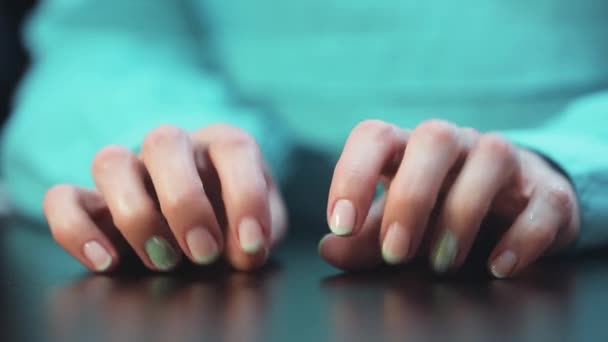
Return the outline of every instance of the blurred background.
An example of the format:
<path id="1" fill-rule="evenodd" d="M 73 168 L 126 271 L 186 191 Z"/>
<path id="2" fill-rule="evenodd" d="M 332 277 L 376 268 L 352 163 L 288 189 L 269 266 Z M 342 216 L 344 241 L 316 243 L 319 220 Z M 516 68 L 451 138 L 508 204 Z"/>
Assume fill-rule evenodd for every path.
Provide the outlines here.
<path id="1" fill-rule="evenodd" d="M 19 82 L 25 71 L 29 63 L 28 55 L 24 47 L 21 34 L 24 20 L 26 16 L 38 1 L 32 0 L 0 0 L 0 130 L 11 112 L 12 98 Z M 0 183 L 0 216 L 7 216 L 10 210 L 9 202 L 5 193 L 3 184 Z"/>
<path id="2" fill-rule="evenodd" d="M 28 64 L 28 58 L 23 46 L 20 33 L 23 21 L 26 15 L 36 2 L 35 0 L 0 0 L 0 119 L 3 124 L 10 111 L 11 98 L 17 83 L 22 75 Z"/>
<path id="3" fill-rule="evenodd" d="M 326 197 L 326 190 L 330 184 L 333 167 L 333 162 L 328 156 L 308 149 L 297 148 L 294 152 L 294 160 L 289 161 L 294 164 L 295 170 L 285 182 L 283 190 L 285 194 L 296 190 L 307 195 L 288 198 L 287 203 L 291 222 L 297 222 L 300 226 L 308 228 L 289 232 L 288 239 L 297 241 L 302 238 L 309 238 L 318 239 L 327 232 L 324 215 L 311 215 L 311 212 L 324 213 L 324 204 L 314 199 Z M 18 86 L 19 82 L 27 70 L 30 60 L 24 44 L 22 35 L 25 22 L 28 16 L 40 1 L 34 0 L 0 0 L 0 130 L 12 111 L 12 99 Z M 4 184 L 0 182 L 0 217 L 16 217 L 11 209 L 5 189 Z M 309 182 L 313 185 L 303 190 L 298 184 L 302 176 L 307 178 L 311 173 L 317 176 Z"/>

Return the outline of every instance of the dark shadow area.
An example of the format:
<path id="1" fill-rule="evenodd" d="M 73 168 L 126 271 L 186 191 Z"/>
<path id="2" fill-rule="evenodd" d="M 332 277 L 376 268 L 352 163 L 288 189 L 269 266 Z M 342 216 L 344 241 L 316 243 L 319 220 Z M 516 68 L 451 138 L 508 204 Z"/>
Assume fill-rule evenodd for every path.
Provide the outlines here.
<path id="1" fill-rule="evenodd" d="M 279 261 L 271 259 L 266 266 L 255 272 L 237 272 L 224 263 L 202 268 L 186 262 L 174 272 L 163 274 L 147 270 L 134 257 L 110 274 L 97 275 L 72 262 L 44 231 L 42 226 L 29 223 L 29 230 L 26 221 L 13 220 L 10 224 L 5 220 L 1 225 L 0 237 L 3 247 L 0 256 L 0 303 L 4 309 L 0 317 L 0 341 L 82 341 L 199 340 L 202 335 L 211 341 L 227 337 L 236 341 L 244 340 L 263 341 L 262 335 L 266 335 L 264 324 L 269 318 L 269 306 L 276 298 L 276 292 L 285 274 Z M 11 229 L 21 229 L 28 239 L 15 239 L 10 237 Z M 7 243 L 26 242 L 20 247 L 6 248 Z"/>
<path id="2" fill-rule="evenodd" d="M 167 275 L 151 274 L 144 276 L 121 274 L 110 277 L 100 276 L 87 276 L 67 286 L 54 290 L 47 299 L 46 314 L 49 320 L 48 336 L 57 341 L 86 340 L 90 341 L 117 340 L 194 340 L 201 336 L 214 340 L 230 337 L 235 340 L 262 340 L 261 336 L 274 290 L 281 277 L 280 268 L 274 265 L 254 274 L 237 272 L 219 268 L 202 272 L 190 272 Z"/>
<path id="3" fill-rule="evenodd" d="M 344 273 L 324 278 L 320 285 L 327 291 L 334 318 L 333 325 L 340 340 L 364 340 L 368 339 L 401 340 L 512 341 L 531 341 L 602 340 L 608 336 L 608 332 L 596 328 L 587 330 L 582 326 L 593 326 L 601 321 L 596 316 L 603 306 L 608 304 L 608 298 L 598 286 L 608 280 L 608 253 L 598 253 L 570 260 L 548 260 L 537 264 L 525 273 L 513 280 L 494 280 L 488 277 L 463 273 L 449 277 L 437 277 L 421 264 L 400 268 L 383 269 L 364 273 Z"/>
<path id="4" fill-rule="evenodd" d="M 23 21 L 27 14 L 34 6 L 37 1 L 31 0 L 0 0 L 0 52 L 0 89 L 0 125 L 2 125 L 10 113 L 11 99 L 14 93 L 16 85 L 21 78 L 29 62 L 29 58 L 26 52 L 21 38 Z"/>
<path id="5" fill-rule="evenodd" d="M 317 241 L 323 236 L 330 232 L 325 216 L 329 189 L 336 161 L 322 152 L 302 145 L 295 148 L 289 160 L 291 167 L 291 172 L 282 186 L 282 191 L 285 197 L 292 227 L 297 227 L 297 229 L 291 229 L 287 238 L 289 240 L 313 239 Z"/>
<path id="6" fill-rule="evenodd" d="M 137 260 L 106 276 L 91 274 L 59 248 L 40 225 L 24 222 L 4 221 L 0 231 L 0 303 L 5 311 L 0 320 L 0 340 L 91 341 L 122 340 L 203 340 L 296 341 L 323 340 L 350 341 L 386 340 L 529 341 L 606 340 L 603 309 L 608 305 L 608 251 L 596 251 L 574 258 L 553 258 L 544 260 L 517 278 L 505 281 L 494 280 L 476 262 L 455 274 L 438 276 L 431 272 L 425 259 L 403 267 L 385 267 L 366 272 L 341 273 L 323 262 L 317 254 L 315 239 L 289 240 L 279 248 L 267 266 L 256 272 L 236 272 L 223 263 L 203 268 L 186 263 L 172 274 L 159 274 L 145 270 Z M 27 235 L 27 239 L 11 236 L 19 233 Z"/>

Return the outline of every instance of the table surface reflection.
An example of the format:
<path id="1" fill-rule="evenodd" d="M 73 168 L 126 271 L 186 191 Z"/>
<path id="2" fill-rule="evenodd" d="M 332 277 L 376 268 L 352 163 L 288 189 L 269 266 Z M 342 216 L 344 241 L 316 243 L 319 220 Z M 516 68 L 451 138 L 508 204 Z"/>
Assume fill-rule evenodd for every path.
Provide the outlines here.
<path id="1" fill-rule="evenodd" d="M 136 267 L 110 276 L 98 276 L 88 273 L 61 250 L 43 233 L 44 229 L 32 225 L 11 223 L 2 225 L 2 312 L 0 337 L 2 341 L 179 341 L 378 341 L 414 341 L 437 340 L 464 341 L 608 341 L 608 321 L 605 315 L 608 307 L 608 253 L 601 252 L 575 258 L 545 261 L 518 279 L 510 281 L 494 281 L 478 269 L 467 270 L 453 277 L 439 278 L 428 272 L 424 264 L 364 273 L 342 273 L 324 263 L 317 254 L 316 240 L 304 239 L 288 241 L 277 250 L 268 266 L 256 273 L 238 273 L 220 265 L 206 269 L 187 266 L 170 275 L 154 274 Z"/>

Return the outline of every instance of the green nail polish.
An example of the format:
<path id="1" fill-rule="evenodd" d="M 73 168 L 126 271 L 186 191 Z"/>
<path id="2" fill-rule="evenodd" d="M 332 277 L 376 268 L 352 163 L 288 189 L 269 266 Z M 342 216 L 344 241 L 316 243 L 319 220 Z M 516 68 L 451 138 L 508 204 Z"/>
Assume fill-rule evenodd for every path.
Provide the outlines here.
<path id="1" fill-rule="evenodd" d="M 158 236 L 154 236 L 147 241 L 145 245 L 145 249 L 148 256 L 151 262 L 160 270 L 165 271 L 170 269 L 174 267 L 177 263 L 179 258 L 178 255 L 171 245 L 164 239 Z"/>
<path id="2" fill-rule="evenodd" d="M 448 228 L 443 233 L 435 248 L 432 259 L 432 266 L 435 271 L 439 273 L 444 273 L 448 271 L 452 265 L 456 257 L 458 250 L 458 243 L 453 233 L 452 234 Z"/>

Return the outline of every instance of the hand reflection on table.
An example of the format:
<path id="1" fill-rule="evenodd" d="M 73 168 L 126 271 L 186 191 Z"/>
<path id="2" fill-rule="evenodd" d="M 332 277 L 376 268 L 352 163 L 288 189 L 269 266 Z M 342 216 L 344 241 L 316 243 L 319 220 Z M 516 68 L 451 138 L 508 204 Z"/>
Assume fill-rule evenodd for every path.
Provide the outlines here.
<path id="1" fill-rule="evenodd" d="M 132 270 L 107 276 L 90 276 L 78 278 L 84 270 L 46 236 L 15 226 L 12 234 L 0 231 L 0 298 L 6 314 L 0 315 L 0 341 L 91 341 L 178 340 L 213 341 L 217 340 L 276 341 L 444 340 L 487 341 L 515 340 L 534 341 L 608 341 L 605 312 L 608 302 L 608 249 L 583 257 L 545 262 L 536 266 L 526 274 L 509 281 L 495 281 L 488 278 L 484 265 L 449 278 L 436 278 L 422 265 L 363 273 L 340 274 L 326 278 L 340 271 L 326 265 L 316 254 L 316 241 L 289 244 L 277 252 L 276 259 L 281 261 L 282 268 L 275 263 L 255 273 L 238 273 L 223 267 L 209 269 L 187 268 L 171 274 L 161 275 Z"/>
<path id="2" fill-rule="evenodd" d="M 505 281 L 464 277 L 440 279 L 436 278 L 421 267 L 405 268 L 401 270 L 388 270 L 365 274 L 343 274 L 324 279 L 322 284 L 330 293 L 334 339 L 342 341 L 385 340 L 392 341 L 447 340 L 480 341 L 501 339 L 518 340 L 523 337 L 536 336 L 540 340 L 560 340 L 573 322 L 573 296 L 576 284 L 574 274 L 557 266 L 545 265 L 542 273 L 535 274 L 533 270 L 514 281 Z M 371 335 L 382 331 L 384 336 Z"/>
<path id="3" fill-rule="evenodd" d="M 84 340 L 134 341 L 139 340 L 198 340 L 205 335 L 205 340 L 248 341 L 263 340 L 263 326 L 272 292 L 281 278 L 280 268 L 275 264 L 256 274 L 234 272 L 227 270 L 207 272 L 203 271 L 200 277 L 189 275 L 103 276 L 88 276 L 69 286 L 58 289 L 50 297 L 48 309 L 51 334 L 57 341 Z"/>

